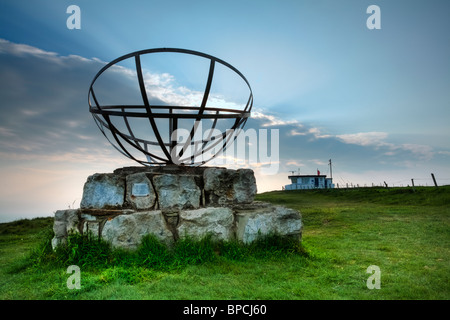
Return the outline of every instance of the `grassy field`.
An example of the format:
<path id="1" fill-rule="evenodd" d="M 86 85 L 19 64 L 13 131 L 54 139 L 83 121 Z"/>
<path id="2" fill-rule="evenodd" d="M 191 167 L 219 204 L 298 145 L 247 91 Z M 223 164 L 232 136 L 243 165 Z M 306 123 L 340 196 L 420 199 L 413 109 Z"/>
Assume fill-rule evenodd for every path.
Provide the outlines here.
<path id="1" fill-rule="evenodd" d="M 51 218 L 40 218 L 0 224 L 0 299 L 234 299 L 358 299 L 421 299 L 450 299 L 450 186 L 441 187 L 401 188 L 377 188 L 271 192 L 257 195 L 257 200 L 272 202 L 300 210 L 304 225 L 302 246 L 277 242 L 276 238 L 251 247 L 231 243 L 213 244 L 207 241 L 196 243 L 187 241 L 171 252 L 149 238 L 138 254 L 133 255 L 104 248 L 101 244 L 83 247 L 84 239 L 74 239 L 71 247 L 55 254 L 48 246 L 53 222 Z M 78 264 L 81 269 L 81 290 L 71 290 L 66 286 L 69 275 L 66 268 L 71 264 Z M 371 264 L 380 268 L 380 289 L 368 289 L 366 280 L 372 275 L 366 271 Z M 83 260 L 81 256 L 90 254 L 93 258 Z"/>

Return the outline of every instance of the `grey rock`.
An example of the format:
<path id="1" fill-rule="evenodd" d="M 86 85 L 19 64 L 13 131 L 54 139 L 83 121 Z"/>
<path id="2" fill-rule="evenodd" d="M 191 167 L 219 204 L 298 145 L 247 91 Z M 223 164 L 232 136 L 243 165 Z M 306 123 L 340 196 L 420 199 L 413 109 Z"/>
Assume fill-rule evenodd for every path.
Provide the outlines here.
<path id="1" fill-rule="evenodd" d="M 125 180 L 122 176 L 113 174 L 100 174 L 96 173 L 96 174 L 89 176 L 84 186 L 82 199 L 80 205 L 81 208 L 93 208 L 97 209 L 110 208 L 120 208 L 124 202 L 125 184 Z"/>
<path id="2" fill-rule="evenodd" d="M 261 235 L 277 234 L 283 236 L 295 237 L 299 240 L 301 239 L 302 231 L 302 226 L 301 216 L 299 212 L 293 209 L 264 203 L 257 203 L 253 208 L 241 210 L 236 214 L 236 227 L 237 225 L 236 235 L 237 239 L 246 243 L 250 243 L 257 239 Z"/>
<path id="3" fill-rule="evenodd" d="M 138 212 L 128 215 L 120 215 L 109 220 L 107 220 L 102 230 L 101 235 L 103 239 L 111 243 L 112 247 L 118 247 L 126 249 L 136 249 L 141 242 L 143 236 L 150 234 L 155 235 L 158 239 L 167 244 L 173 243 L 173 235 L 168 228 L 162 213 L 158 209 L 153 211 L 148 211 Z"/>
<path id="4" fill-rule="evenodd" d="M 98 238 L 100 235 L 100 221 L 84 221 L 83 226 L 83 234 L 90 234 L 95 237 Z"/>
<path id="5" fill-rule="evenodd" d="M 241 169 L 235 170 L 220 168 L 206 168 L 203 174 L 204 186 L 206 201 L 206 205 L 215 205 L 224 206 L 235 203 L 251 203 L 253 200 L 257 190 L 256 187 L 256 182 L 253 170 L 249 169 Z"/>
<path id="6" fill-rule="evenodd" d="M 200 207 L 200 201 L 202 193 L 195 180 L 195 176 L 170 174 L 165 174 L 163 175 L 157 175 L 153 177 L 153 183 L 158 197 L 159 207 L 164 213 L 179 212 L 180 210 L 191 209 L 195 209 Z"/>
<path id="7" fill-rule="evenodd" d="M 54 249 L 61 244 L 65 242 L 69 234 L 75 233 L 79 232 L 78 226 L 80 221 L 79 216 L 79 209 L 69 209 L 67 210 L 59 210 L 55 212 L 54 222 L 53 229 L 55 235 L 52 241 L 52 245 L 53 249 Z"/>
<path id="8" fill-rule="evenodd" d="M 180 211 L 179 224 L 177 228 L 178 236 L 182 238 L 187 236 L 199 239 L 209 234 L 216 240 L 229 240 L 234 238 L 233 225 L 234 219 L 233 212 L 230 208 L 222 207 L 210 207 L 194 210 Z"/>
<path id="9" fill-rule="evenodd" d="M 126 198 L 127 202 L 131 204 L 134 209 L 139 210 L 151 209 L 155 205 L 156 195 L 151 182 L 145 173 L 134 173 L 126 176 Z M 142 193 L 138 192 L 145 191 Z"/>
<path id="10" fill-rule="evenodd" d="M 249 169 L 238 169 L 236 172 L 237 177 L 234 181 L 233 187 L 234 195 L 234 203 L 243 203 L 248 204 L 252 202 L 257 191 L 256 181 L 253 170 Z"/>
<path id="11" fill-rule="evenodd" d="M 100 237 L 101 226 L 104 220 L 104 218 L 88 214 L 82 212 L 80 221 L 79 225 L 81 230 L 83 234 L 90 234 L 96 238 Z"/>

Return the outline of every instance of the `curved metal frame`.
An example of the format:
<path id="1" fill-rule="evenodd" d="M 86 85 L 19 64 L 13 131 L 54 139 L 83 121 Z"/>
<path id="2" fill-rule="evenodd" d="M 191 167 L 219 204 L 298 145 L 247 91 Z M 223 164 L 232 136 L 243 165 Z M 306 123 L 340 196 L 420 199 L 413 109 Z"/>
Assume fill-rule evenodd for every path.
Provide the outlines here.
<path id="1" fill-rule="evenodd" d="M 201 165 L 212 159 L 225 150 L 230 140 L 238 134 L 245 124 L 249 116 L 253 103 L 253 94 L 249 83 L 242 73 L 227 62 L 210 55 L 195 51 L 175 48 L 158 48 L 138 51 L 120 57 L 105 65 L 96 75 L 90 84 L 88 97 L 89 109 L 102 133 L 117 150 L 127 157 L 134 160 L 143 165 L 166 164 L 175 164 Z M 150 105 L 143 78 L 140 55 L 162 52 L 179 53 L 200 56 L 210 60 L 209 74 L 200 107 L 188 106 L 172 106 Z M 98 77 L 107 69 L 119 62 L 134 57 L 137 75 L 143 105 L 120 105 L 100 106 L 94 92 L 93 86 Z M 249 97 L 244 110 L 229 109 L 223 108 L 206 107 L 212 83 L 216 63 L 220 63 L 237 73 L 247 84 L 249 91 Z M 212 129 L 215 129 L 218 119 L 235 119 L 233 126 L 228 131 L 212 137 L 212 130 L 208 137 L 199 141 L 192 141 L 202 119 L 213 119 Z M 151 141 L 135 137 L 128 119 L 133 117 L 148 118 L 157 141 Z M 195 119 L 194 125 L 191 130 L 189 139 L 183 144 L 181 151 L 177 154 L 173 152 L 178 146 L 176 139 L 173 139 L 173 134 L 178 128 L 179 119 Z M 169 141 L 163 141 L 155 121 L 158 118 L 169 119 Z M 221 141 L 223 144 L 221 150 L 206 160 L 199 162 L 194 161 L 197 157 L 217 146 Z M 126 143 L 146 155 L 147 161 L 136 159 L 127 149 L 119 138 L 123 139 Z M 112 123 L 111 117 L 122 117 L 128 130 L 128 134 L 119 131 Z M 202 144 L 200 149 L 188 157 L 182 158 L 189 146 Z M 164 156 L 159 156 L 149 150 L 149 146 L 160 146 Z M 107 137 L 105 129 L 110 131 L 117 145 Z M 199 111 L 195 114 L 181 113 L 174 113 L 174 111 Z M 145 112 L 132 112 L 127 109 L 145 110 Z M 164 109 L 169 113 L 157 112 Z M 213 114 L 204 112 L 214 112 Z M 94 104 L 91 102 L 91 96 Z"/>

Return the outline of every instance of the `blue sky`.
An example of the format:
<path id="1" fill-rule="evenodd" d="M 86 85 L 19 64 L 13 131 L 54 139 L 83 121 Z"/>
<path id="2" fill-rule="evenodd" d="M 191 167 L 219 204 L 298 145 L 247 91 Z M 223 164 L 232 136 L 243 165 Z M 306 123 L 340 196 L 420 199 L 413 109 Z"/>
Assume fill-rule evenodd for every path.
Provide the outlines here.
<path id="1" fill-rule="evenodd" d="M 328 173 L 327 160 L 332 158 L 334 183 L 367 185 L 383 183 L 407 186 L 414 177 L 416 184 L 432 185 L 430 173 L 434 173 L 439 184 L 450 184 L 450 32 L 450 1 L 331 1 L 265 1 L 261 0 L 229 1 L 220 0 L 198 1 L 13 1 L 3 0 L 0 4 L 0 171 L 2 178 L 0 193 L 0 222 L 26 217 L 51 215 L 55 210 L 78 206 L 86 177 L 96 172 L 110 172 L 118 167 L 133 164 L 109 145 L 97 128 L 88 111 L 87 91 L 92 78 L 105 63 L 129 52 L 148 48 L 175 47 L 201 51 L 229 62 L 243 73 L 250 83 L 254 94 L 254 110 L 246 128 L 278 129 L 280 133 L 280 160 L 278 175 L 263 175 L 255 168 L 259 191 L 279 189 L 285 184 L 290 170 L 299 170 L 304 174 L 317 172 Z M 381 8 L 381 30 L 368 30 L 366 8 L 373 3 Z M 81 8 L 81 29 L 68 30 L 66 8 L 73 3 Z"/>

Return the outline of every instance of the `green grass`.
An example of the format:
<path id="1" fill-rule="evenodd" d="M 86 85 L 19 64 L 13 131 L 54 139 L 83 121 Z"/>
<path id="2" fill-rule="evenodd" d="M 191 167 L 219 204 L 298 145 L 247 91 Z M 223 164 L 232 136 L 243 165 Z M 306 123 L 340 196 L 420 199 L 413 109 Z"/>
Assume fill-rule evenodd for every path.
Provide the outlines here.
<path id="1" fill-rule="evenodd" d="M 275 236 L 264 239 L 248 247 L 234 241 L 215 243 L 208 238 L 198 241 L 187 239 L 169 249 L 151 237 L 147 237 L 135 253 L 111 249 L 107 244 L 84 237 L 73 237 L 69 246 L 54 253 L 50 248 L 52 219 L 44 218 L 0 224 L 0 299 L 422 299 L 450 299 L 450 186 L 440 187 L 392 188 L 382 188 L 293 191 L 279 191 L 257 195 L 257 200 L 272 202 L 300 210 L 304 224 L 302 244 L 284 241 Z M 71 263 L 81 267 L 81 290 L 69 290 L 66 285 L 69 275 L 65 272 Z M 378 265 L 381 271 L 381 289 L 369 290 L 365 284 L 369 275 L 366 270 L 369 265 Z"/>

